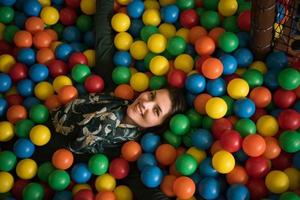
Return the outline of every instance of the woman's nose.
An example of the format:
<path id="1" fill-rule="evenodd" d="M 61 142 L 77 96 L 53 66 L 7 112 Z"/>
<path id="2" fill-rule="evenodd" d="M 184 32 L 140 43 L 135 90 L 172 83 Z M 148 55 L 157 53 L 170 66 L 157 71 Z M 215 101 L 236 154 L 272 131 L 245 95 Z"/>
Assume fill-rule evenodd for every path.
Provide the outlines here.
<path id="1" fill-rule="evenodd" d="M 151 109 L 153 107 L 154 103 L 153 101 L 146 101 L 148 100 L 144 101 L 141 103 L 143 109 L 148 110 L 146 109 Z"/>

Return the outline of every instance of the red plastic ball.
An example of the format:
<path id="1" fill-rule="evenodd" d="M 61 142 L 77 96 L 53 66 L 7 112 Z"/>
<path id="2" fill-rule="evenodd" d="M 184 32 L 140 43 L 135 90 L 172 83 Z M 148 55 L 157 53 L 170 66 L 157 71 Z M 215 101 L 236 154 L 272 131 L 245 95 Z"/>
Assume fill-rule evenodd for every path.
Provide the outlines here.
<path id="1" fill-rule="evenodd" d="M 260 200 L 267 196 L 268 192 L 268 190 L 266 186 L 265 185 L 265 181 L 262 179 L 249 179 L 246 185 L 249 190 L 250 194 L 252 200 Z"/>
<path id="2" fill-rule="evenodd" d="M 261 116 L 266 115 L 267 115 L 267 113 L 264 109 L 260 108 L 257 108 L 254 114 L 251 118 L 251 121 L 252 119 L 255 123 Z"/>
<path id="3" fill-rule="evenodd" d="M 49 71 L 50 74 L 52 78 L 54 78 L 60 75 L 65 75 L 67 74 L 69 70 L 67 65 L 63 61 L 59 60 L 53 60 L 48 63 L 47 64 Z"/>
<path id="4" fill-rule="evenodd" d="M 69 58 L 68 63 L 69 68 L 74 68 L 72 67 L 76 64 L 83 64 L 87 65 L 88 64 L 88 60 L 86 56 L 83 53 L 79 52 L 75 52 L 74 54 L 73 52 Z"/>
<path id="5" fill-rule="evenodd" d="M 213 135 L 215 139 L 220 139 L 224 131 L 228 130 L 232 130 L 233 128 L 233 126 L 229 119 L 225 118 L 220 118 L 222 119 L 217 119 L 213 121 L 212 130 Z"/>
<path id="6" fill-rule="evenodd" d="M 63 25 L 70 26 L 75 24 L 76 23 L 77 15 L 76 10 L 73 8 L 69 7 L 65 7 L 60 10 L 60 21 Z"/>
<path id="7" fill-rule="evenodd" d="M 67 5 L 73 8 L 78 8 L 80 6 L 81 0 L 65 0 L 66 5 Z"/>
<path id="8" fill-rule="evenodd" d="M 212 57 L 208 55 L 204 55 L 202 56 L 201 56 L 196 60 L 195 64 L 195 68 L 201 75 L 202 73 L 202 65 L 205 60 L 209 58 L 210 58 Z"/>
<path id="9" fill-rule="evenodd" d="M 240 78 L 241 77 L 237 74 L 230 74 L 232 75 L 228 75 L 224 77 L 224 80 L 226 83 L 227 84 L 232 80 L 236 78 Z"/>
<path id="10" fill-rule="evenodd" d="M 182 26 L 189 29 L 195 26 L 199 23 L 199 18 L 196 11 L 193 9 L 187 9 L 189 10 L 185 10 L 181 12 L 180 17 L 180 22 Z"/>
<path id="11" fill-rule="evenodd" d="M 241 148 L 242 144 L 242 139 L 240 135 L 237 131 L 231 130 L 227 130 L 223 132 L 220 138 L 220 143 L 222 148 L 227 151 L 231 152 L 235 152 L 239 150 Z"/>
<path id="12" fill-rule="evenodd" d="M 251 27 L 251 11 L 249 10 L 245 10 L 247 11 L 244 11 L 241 13 L 240 14 L 238 17 L 237 22 L 240 29 L 244 31 L 248 31 L 246 32 L 250 31 Z"/>
<path id="13" fill-rule="evenodd" d="M 292 106 L 294 103 L 296 99 L 296 95 L 294 91 L 285 90 L 280 88 L 275 91 L 273 98 L 275 105 L 282 109 L 288 108 Z"/>
<path id="14" fill-rule="evenodd" d="M 269 160 L 263 157 L 264 156 L 260 156 L 258 157 L 250 157 L 246 162 L 245 168 L 247 172 L 247 173 L 250 177 L 257 178 L 261 178 L 265 176 L 266 176 L 270 169 Z"/>
<path id="15" fill-rule="evenodd" d="M 109 171 L 110 174 L 117 179 L 122 179 L 126 177 L 129 173 L 129 166 L 128 161 L 122 158 L 117 158 L 113 160 L 112 160 L 110 164 Z"/>
<path id="16" fill-rule="evenodd" d="M 283 151 L 282 150 L 278 157 L 275 158 L 271 160 L 272 165 L 271 165 L 273 170 L 284 170 L 292 165 L 292 154 L 287 153 Z"/>
<path id="17" fill-rule="evenodd" d="M 102 92 L 105 86 L 104 81 L 100 76 L 96 75 L 92 75 L 90 76 L 85 80 L 84 84 L 85 88 L 87 91 L 87 92 L 92 93 L 98 93 Z"/>
<path id="18" fill-rule="evenodd" d="M 79 191 L 73 196 L 73 199 L 76 200 L 92 200 L 94 199 L 94 195 L 92 191 L 89 189 L 83 189 Z"/>
<path id="19" fill-rule="evenodd" d="M 290 109 L 286 109 L 288 110 L 284 110 L 281 112 L 280 113 L 278 117 L 279 127 L 285 130 L 297 130 L 300 126 L 300 115 L 297 111 Z"/>
<path id="20" fill-rule="evenodd" d="M 0 52 L 1 56 L 3 54 L 12 54 L 13 50 L 13 46 L 4 40 L 0 40 Z"/>
<path id="21" fill-rule="evenodd" d="M 21 179 L 19 179 L 15 181 L 12 189 L 11 192 L 14 198 L 15 197 L 17 199 L 22 199 L 22 193 L 23 189 L 27 186 L 26 185 L 30 183 L 30 181 Z"/>
<path id="22" fill-rule="evenodd" d="M 27 118 L 27 111 L 25 107 L 21 105 L 13 105 L 9 107 L 7 111 L 6 116 L 8 121 L 14 124 L 19 121 Z"/>
<path id="23" fill-rule="evenodd" d="M 185 84 L 186 74 L 181 70 L 177 69 L 173 69 L 168 75 L 168 82 L 171 86 L 179 88 L 183 88 Z"/>
<path id="24" fill-rule="evenodd" d="M 9 106 L 16 105 L 22 105 L 23 101 L 24 100 L 22 96 L 18 94 L 12 94 L 7 96 L 6 95 L 6 99 L 7 101 Z"/>
<path id="25" fill-rule="evenodd" d="M 10 76 L 14 82 L 17 82 L 21 80 L 26 78 L 28 74 L 28 70 L 27 66 L 22 63 L 17 63 L 10 69 L 9 74 Z"/>
<path id="26" fill-rule="evenodd" d="M 44 198 L 44 200 L 52 200 L 53 199 L 54 191 L 46 184 L 47 183 L 41 182 L 41 184 L 43 188 L 45 193 Z"/>

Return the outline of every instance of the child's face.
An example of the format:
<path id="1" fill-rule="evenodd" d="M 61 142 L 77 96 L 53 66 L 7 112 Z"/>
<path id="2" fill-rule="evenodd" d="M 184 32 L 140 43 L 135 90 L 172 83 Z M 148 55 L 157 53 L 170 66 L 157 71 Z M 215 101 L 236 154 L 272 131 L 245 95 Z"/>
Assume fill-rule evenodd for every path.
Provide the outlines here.
<path id="1" fill-rule="evenodd" d="M 127 114 L 130 119 L 134 121 L 137 126 L 144 128 L 148 128 L 156 126 L 162 124 L 163 121 L 167 118 L 170 113 L 172 104 L 170 98 L 168 90 L 164 89 L 159 89 L 161 90 L 156 90 L 144 92 L 140 94 L 132 104 L 128 106 L 127 110 Z"/>

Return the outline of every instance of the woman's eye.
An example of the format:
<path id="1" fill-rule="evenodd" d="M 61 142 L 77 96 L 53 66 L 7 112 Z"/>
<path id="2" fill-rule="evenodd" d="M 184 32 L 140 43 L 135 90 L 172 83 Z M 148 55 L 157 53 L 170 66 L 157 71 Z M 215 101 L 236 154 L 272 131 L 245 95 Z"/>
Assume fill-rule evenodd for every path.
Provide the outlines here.
<path id="1" fill-rule="evenodd" d="M 154 98 L 154 93 L 152 92 L 150 92 L 150 99 L 153 100 Z"/>

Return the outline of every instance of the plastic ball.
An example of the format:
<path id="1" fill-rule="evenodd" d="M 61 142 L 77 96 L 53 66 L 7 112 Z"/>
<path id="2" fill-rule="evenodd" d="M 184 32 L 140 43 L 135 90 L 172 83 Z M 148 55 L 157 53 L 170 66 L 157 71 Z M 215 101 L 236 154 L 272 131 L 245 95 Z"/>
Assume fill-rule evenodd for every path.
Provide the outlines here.
<path id="1" fill-rule="evenodd" d="M 300 176 L 299 170 L 293 167 L 290 167 L 286 169 L 285 168 L 284 173 L 288 176 L 290 184 L 289 185 L 289 189 L 292 190 L 297 190 L 295 189 L 299 188 L 299 184 Z"/>
<path id="2" fill-rule="evenodd" d="M 160 137 L 157 135 L 153 133 L 149 132 L 149 133 L 144 134 L 140 141 L 141 145 L 142 148 L 145 152 L 150 153 L 154 152 L 159 145 L 161 141 L 160 142 Z"/>
<path id="3" fill-rule="evenodd" d="M 178 198 L 184 199 L 188 199 L 192 197 L 194 194 L 196 189 L 195 184 L 191 178 L 183 176 L 176 178 L 173 184 L 173 190 L 175 194 Z"/>
<path id="4" fill-rule="evenodd" d="M 24 187 L 24 188 L 22 193 L 23 197 L 24 200 L 28 200 L 30 199 L 34 200 L 43 199 L 45 195 L 45 190 L 42 186 L 42 185 L 38 183 L 33 182 L 28 184 Z"/>
<path id="5" fill-rule="evenodd" d="M 117 51 L 113 57 L 113 61 L 116 66 L 124 66 L 128 67 L 131 64 L 132 60 L 131 56 L 130 56 L 129 52 L 125 51 L 118 51 L 118 53 Z"/>
<path id="6" fill-rule="evenodd" d="M 142 17 L 143 23 L 146 25 L 151 25 L 156 26 L 160 24 L 161 20 L 160 14 L 158 10 L 154 9 L 146 9 L 143 14 Z"/>
<path id="7" fill-rule="evenodd" d="M 129 187 L 124 185 L 121 185 L 117 186 L 114 190 L 114 194 L 116 195 L 117 199 L 122 200 L 131 200 L 133 199 L 133 195 Z"/>
<path id="8" fill-rule="evenodd" d="M 300 150 L 300 136 L 299 132 L 295 131 L 285 131 L 280 135 L 279 139 L 280 145 L 284 151 L 288 152 L 289 153 L 294 153 Z"/>
<path id="9" fill-rule="evenodd" d="M 141 176 L 141 180 L 144 185 L 150 188 L 154 188 L 160 185 L 161 182 L 163 177 L 162 171 L 156 166 L 146 166 L 142 171 Z"/>
<path id="10" fill-rule="evenodd" d="M 104 81 L 100 76 L 96 75 L 92 75 L 90 76 L 85 80 L 84 85 L 87 91 L 87 92 L 92 93 L 99 93 L 103 91 L 104 87 Z"/>
<path id="11" fill-rule="evenodd" d="M 239 78 L 234 78 L 236 79 L 231 80 L 227 86 L 227 91 L 230 97 L 237 99 L 242 98 L 247 96 L 249 92 L 249 87 L 248 83 L 244 80 Z"/>
<path id="12" fill-rule="evenodd" d="M 296 95 L 295 92 L 289 90 L 285 90 L 280 88 L 276 90 L 273 95 L 273 100 L 276 106 L 282 109 L 288 108 L 293 105 L 296 99 Z"/>
<path id="13" fill-rule="evenodd" d="M 16 173 L 18 176 L 19 177 L 26 180 L 29 179 L 31 179 L 36 175 L 37 171 L 37 165 L 35 161 L 31 159 L 23 159 L 18 162 L 16 168 Z"/>
<path id="14" fill-rule="evenodd" d="M 196 171 L 197 167 L 197 162 L 194 157 L 186 153 L 185 153 L 177 157 L 177 158 L 175 162 L 176 170 L 182 174 L 183 175 L 187 176 L 192 174 Z"/>
<path id="15" fill-rule="evenodd" d="M 28 158 L 32 156 L 35 150 L 35 146 L 34 145 L 31 141 L 27 139 L 21 138 L 22 139 L 18 139 L 14 144 L 13 149 L 16 156 L 20 158 Z"/>
<path id="16" fill-rule="evenodd" d="M 64 170 L 70 168 L 73 163 L 74 158 L 72 152 L 66 149 L 58 149 L 57 152 L 56 150 L 52 156 L 52 162 L 54 166 L 58 169 L 60 169 Z"/>
<path id="17" fill-rule="evenodd" d="M 172 69 L 174 70 L 170 70 L 172 71 L 168 73 L 168 82 L 171 86 L 179 88 L 183 88 L 185 83 L 186 75 L 186 73 L 181 70 L 177 69 Z"/>
<path id="18" fill-rule="evenodd" d="M 156 75 L 159 76 L 163 75 L 167 73 L 169 69 L 169 62 L 165 57 L 161 56 L 156 56 L 152 58 L 149 65 L 150 69 L 151 72 Z"/>
<path id="19" fill-rule="evenodd" d="M 14 184 L 14 180 L 13 176 L 10 173 L 2 171 L 0 173 L 0 193 L 4 193 L 9 192 L 12 188 Z"/>
<path id="20" fill-rule="evenodd" d="M 72 69 L 71 73 L 72 77 L 76 82 L 83 83 L 91 73 L 90 69 L 87 65 L 83 64 L 76 64 Z"/>
<path id="21" fill-rule="evenodd" d="M 30 0 L 26 2 L 27 3 L 23 5 L 23 10 L 26 15 L 31 16 L 37 16 L 39 15 L 42 8 L 41 4 L 37 1 L 33 0 Z"/>
<path id="22" fill-rule="evenodd" d="M 244 167 L 237 165 L 236 165 L 232 171 L 230 173 L 226 174 L 226 178 L 227 182 L 231 185 L 236 184 L 246 184 L 248 181 L 248 176 L 246 171 Z"/>
<path id="23" fill-rule="evenodd" d="M 41 48 L 43 49 L 39 49 L 37 52 L 36 57 L 38 63 L 45 64 L 54 59 L 55 57 L 54 52 L 49 48 Z"/>
<path id="24" fill-rule="evenodd" d="M 62 87 L 58 92 L 58 97 L 59 101 L 63 104 L 67 104 L 69 102 L 73 100 L 78 97 L 78 92 L 76 88 L 74 86 L 70 85 L 66 85 Z"/>
<path id="25" fill-rule="evenodd" d="M 97 191 L 99 192 L 104 191 L 113 191 L 115 189 L 116 185 L 116 181 L 113 176 L 110 176 L 112 175 L 105 173 L 107 174 L 105 174 L 98 176 L 95 182 L 95 186 Z"/>
<path id="26" fill-rule="evenodd" d="M 242 31 L 248 31 L 248 33 L 251 29 L 251 12 L 250 10 L 246 10 L 242 12 L 241 12 L 238 17 L 237 23 L 239 27 Z"/>
<path id="27" fill-rule="evenodd" d="M 288 176 L 283 172 L 278 170 L 274 170 L 270 172 L 269 172 L 267 176 L 266 177 L 265 182 L 266 186 L 271 192 L 276 194 L 285 192 L 288 189 L 289 185 L 289 181 Z"/>
<path id="28" fill-rule="evenodd" d="M 185 10 L 180 13 L 180 17 L 179 20 L 181 25 L 186 28 L 190 28 L 189 29 L 197 25 L 199 21 L 199 18 L 196 11 L 193 9 L 189 9 Z"/>
<path id="29" fill-rule="evenodd" d="M 253 178 L 261 178 L 266 176 L 270 169 L 269 162 L 270 161 L 261 156 L 257 157 L 250 157 L 246 162 L 245 168 L 247 172 L 248 175 Z"/>
<path id="30" fill-rule="evenodd" d="M 249 49 L 245 48 L 240 48 L 236 50 L 233 54 L 234 56 L 237 60 L 239 66 L 242 67 L 246 67 L 250 66 L 250 65 L 253 61 L 253 55 L 251 51 Z"/>
<path id="31" fill-rule="evenodd" d="M 66 8 L 62 8 L 59 12 L 59 18 L 61 23 L 66 26 L 70 26 L 75 24 L 77 16 L 76 10 L 70 7 L 64 7 Z"/>
<path id="32" fill-rule="evenodd" d="M 226 195 L 228 199 L 235 200 L 249 199 L 250 197 L 250 193 L 247 187 L 241 184 L 235 184 L 231 186 L 230 186 L 227 191 Z"/>
<path id="33" fill-rule="evenodd" d="M 141 60 L 144 59 L 148 52 L 148 50 L 147 46 L 145 42 L 141 41 L 138 40 L 138 41 L 133 42 L 131 46 L 130 47 L 130 52 L 131 56 L 137 60 Z"/>
<path id="34" fill-rule="evenodd" d="M 191 136 L 193 146 L 197 147 L 197 148 L 202 150 L 206 150 L 211 146 L 213 141 L 213 137 L 212 137 L 211 133 L 204 129 L 198 129 L 192 133 Z"/>
<path id="35" fill-rule="evenodd" d="M 206 82 L 205 78 L 202 75 L 198 74 L 193 74 L 189 76 L 188 76 L 185 81 L 185 88 L 190 92 L 194 94 L 198 94 L 204 91 L 205 90 Z"/>
<path id="36" fill-rule="evenodd" d="M 91 173 L 89 170 L 87 165 L 83 163 L 79 163 L 75 164 L 72 168 L 71 172 L 71 176 L 72 180 L 73 180 L 77 183 L 86 183 L 90 179 L 92 174 Z"/>
<path id="37" fill-rule="evenodd" d="M 128 161 L 136 161 L 139 157 L 141 155 L 142 151 L 140 144 L 134 141 L 129 141 L 125 143 L 124 143 L 121 149 L 121 153 L 122 157 Z"/>
<path id="38" fill-rule="evenodd" d="M 219 58 L 223 65 L 223 73 L 224 75 L 228 75 L 233 74 L 236 70 L 238 66 L 237 64 L 237 60 L 232 55 L 228 54 L 225 54 L 223 55 Z"/>
<path id="39" fill-rule="evenodd" d="M 262 136 L 255 134 L 251 135 L 249 135 L 244 138 L 242 146 L 245 153 L 250 156 L 255 157 L 262 155 L 265 151 L 266 147 L 266 145 L 265 141 Z"/>
<path id="40" fill-rule="evenodd" d="M 12 107 L 11 105 L 7 111 L 6 116 L 8 120 L 9 121 L 14 124 L 20 120 L 27 118 L 27 112 L 25 107 L 21 105 L 12 105 Z"/>
<path id="41" fill-rule="evenodd" d="M 288 62 L 288 58 L 285 52 L 280 51 L 278 52 L 271 52 L 271 53 L 267 55 L 266 60 L 266 64 L 269 69 L 281 69 L 287 66 Z"/>
<path id="42" fill-rule="evenodd" d="M 227 111 L 227 105 L 225 101 L 221 98 L 217 97 L 213 97 L 208 100 L 205 106 L 205 110 L 208 116 L 214 119 L 218 119 L 224 117 Z"/>
<path id="43" fill-rule="evenodd" d="M 271 93 L 268 88 L 264 87 L 257 87 L 252 90 L 251 89 L 250 95 L 250 99 L 254 102 L 256 107 L 261 108 L 263 108 L 267 106 L 271 101 L 272 97 Z"/>
<path id="44" fill-rule="evenodd" d="M 53 25 L 57 23 L 59 19 L 59 13 L 57 9 L 51 6 L 48 6 L 44 7 L 41 11 L 40 16 L 44 23 L 48 25 Z"/>
<path id="45" fill-rule="evenodd" d="M 81 189 L 75 193 L 73 192 L 74 196 L 73 198 L 74 200 L 78 200 L 83 199 L 90 200 L 94 199 L 94 195 L 91 189 L 89 188 L 83 188 Z M 74 188 L 77 186 L 76 184 L 73 188 L 73 190 L 74 192 Z M 98 200 L 97 197 L 96 199 Z"/>
<path id="46" fill-rule="evenodd" d="M 155 154 L 157 161 L 161 164 L 165 166 L 168 165 L 170 165 L 175 161 L 176 157 L 176 149 L 170 144 L 163 144 L 159 146 L 158 147 L 155 152 Z"/>
<path id="47" fill-rule="evenodd" d="M 156 34 L 151 35 L 148 40 L 147 43 L 148 49 L 154 53 L 161 53 L 166 49 L 167 43 L 167 39 L 161 34 L 156 33 Z"/>
<path id="48" fill-rule="evenodd" d="M 6 75 L 8 74 L 0 73 L 0 92 L 5 92 L 9 90 L 11 88 L 12 84 L 12 80 L 11 80 L 10 76 Z"/>
<path id="49" fill-rule="evenodd" d="M 247 81 L 251 89 L 252 88 L 257 87 L 262 85 L 263 83 L 263 74 L 259 71 L 255 69 L 249 69 L 245 71 L 242 75 L 243 79 Z"/>
<path id="50" fill-rule="evenodd" d="M 128 30 L 130 26 L 130 19 L 127 14 L 122 13 L 118 13 L 114 15 L 111 20 L 111 24 L 114 30 L 118 32 L 123 32 Z"/>
<path id="51" fill-rule="evenodd" d="M 175 194 L 173 190 L 173 186 L 175 179 L 176 181 L 176 176 L 174 175 L 165 175 L 163 179 L 160 186 L 161 191 L 168 197 L 174 197 L 175 195 Z"/>
<path id="52" fill-rule="evenodd" d="M 221 150 L 217 152 L 213 155 L 212 162 L 212 164 L 215 170 L 217 170 L 219 173 L 226 174 L 230 172 L 234 169 L 235 164 L 235 160 L 233 156 L 230 152 L 223 150 Z"/>
<path id="53" fill-rule="evenodd" d="M 17 158 L 15 154 L 13 152 L 9 151 L 3 151 L 1 152 L 0 153 L 0 159 L 1 163 L 4 163 L 0 166 L 0 170 L 3 171 L 11 171 L 15 166 L 17 162 Z"/>
<path id="54" fill-rule="evenodd" d="M 45 80 L 48 77 L 48 73 L 49 75 L 48 69 L 45 65 L 41 64 L 35 64 L 31 66 L 29 70 L 29 76 L 33 81 L 38 82 Z"/>
<path id="55" fill-rule="evenodd" d="M 234 104 L 234 111 L 236 115 L 237 116 L 241 118 L 250 118 L 255 112 L 255 106 L 254 102 L 251 99 L 245 98 L 237 100 Z"/>
<path id="56" fill-rule="evenodd" d="M 294 110 L 290 109 L 286 109 L 288 110 L 284 110 L 281 112 L 280 113 L 278 117 L 278 121 L 280 128 L 284 129 L 285 130 L 289 129 L 290 130 L 297 130 L 300 126 L 300 117 L 299 113 Z"/>
<path id="57" fill-rule="evenodd" d="M 204 11 L 201 15 L 200 20 L 200 24 L 208 30 L 210 30 L 218 26 L 219 26 L 220 22 L 220 18 L 217 12 L 212 10 L 206 10 L 208 11 Z"/>
<path id="58" fill-rule="evenodd" d="M 177 5 L 171 4 L 172 5 L 168 5 L 161 8 L 160 12 L 162 20 L 167 23 L 174 23 L 178 20 L 179 14 L 179 9 Z"/>
<path id="59" fill-rule="evenodd" d="M 166 47 L 168 52 L 172 55 L 176 56 L 181 54 L 185 51 L 186 47 L 186 43 L 184 39 L 182 37 L 178 36 L 174 36 L 170 38 L 167 43 L 167 47 Z"/>
<path id="60" fill-rule="evenodd" d="M 137 163 L 138 168 L 141 172 L 146 166 L 153 166 L 157 165 L 157 162 L 153 154 L 149 153 L 144 153 L 138 158 Z"/>
<path id="61" fill-rule="evenodd" d="M 59 200 L 64 199 L 71 200 L 72 198 L 72 192 L 67 190 L 62 190 L 64 191 L 59 191 L 55 192 L 54 197 L 53 195 L 53 200 Z"/>
<path id="62" fill-rule="evenodd" d="M 126 51 L 130 49 L 131 44 L 133 43 L 133 39 L 131 35 L 129 33 L 125 32 L 121 32 L 117 34 L 116 35 L 114 39 L 114 44 L 118 50 Z"/>
<path id="63" fill-rule="evenodd" d="M 170 128 L 173 133 L 177 135 L 183 135 L 188 132 L 190 128 L 190 124 L 189 120 L 185 115 L 181 114 L 177 114 L 171 118 L 170 123 Z"/>
<path id="64" fill-rule="evenodd" d="M 235 0 L 221 0 L 220 2 L 219 0 L 218 6 L 218 10 L 221 15 L 226 17 L 234 15 L 238 8 L 238 2 Z"/>
<path id="65" fill-rule="evenodd" d="M 226 90 L 226 85 L 225 81 L 221 78 L 217 78 L 217 79 L 207 81 L 206 88 L 207 92 L 211 95 L 214 96 L 220 96 L 225 94 Z"/>
<path id="66" fill-rule="evenodd" d="M 289 90 L 293 90 L 297 88 L 300 84 L 300 76 L 299 72 L 295 69 L 291 68 L 286 68 L 279 73 L 278 78 L 278 82 L 280 86 L 284 89 Z"/>
<path id="67" fill-rule="evenodd" d="M 36 104 L 31 107 L 29 112 L 29 116 L 32 121 L 36 123 L 43 123 L 47 121 L 49 117 L 49 112 L 47 108 L 42 104 Z"/>
<path id="68" fill-rule="evenodd" d="M 144 3 L 140 1 L 134 1 L 130 3 L 129 3 L 127 7 L 127 11 L 128 15 L 132 18 L 137 18 L 141 17 L 144 11 Z"/>
<path id="69" fill-rule="evenodd" d="M 38 146 L 42 146 L 48 143 L 51 137 L 51 135 L 50 131 L 47 126 L 41 125 L 35 125 L 31 130 L 29 134 L 30 139 L 32 142 L 34 144 Z"/>
<path id="70" fill-rule="evenodd" d="M 215 58 L 207 58 L 203 63 L 201 68 L 203 75 L 207 78 L 211 79 L 215 79 L 219 77 L 220 77 L 223 72 L 223 65 L 221 61 L 219 59 Z"/>
<path id="71" fill-rule="evenodd" d="M 139 72 L 134 74 L 133 74 L 130 79 L 130 84 L 133 89 L 138 92 L 140 92 L 144 91 L 148 88 L 149 84 L 149 79 L 147 75 L 143 73 Z"/>
<path id="72" fill-rule="evenodd" d="M 31 47 L 32 43 L 32 36 L 30 32 L 26 31 L 18 31 L 14 36 L 14 42 L 17 47 L 24 48 L 29 47 L 27 48 Z"/>
<path id="73" fill-rule="evenodd" d="M 105 155 L 101 154 L 98 154 L 94 155 L 89 159 L 88 164 L 89 171 L 90 171 L 95 175 L 101 175 L 107 172 L 109 164 L 109 160 L 108 159 Z"/>
<path id="74" fill-rule="evenodd" d="M 215 43 L 213 39 L 211 37 L 207 36 L 201 36 L 196 40 L 195 45 L 195 49 L 198 54 L 203 56 L 204 55 L 210 55 L 214 52 L 215 48 Z"/>
<path id="75" fill-rule="evenodd" d="M 123 99 L 132 100 L 134 96 L 134 92 L 132 88 L 127 84 L 120 84 L 122 85 L 118 85 L 115 89 L 114 92 L 115 96 Z"/>
<path id="76" fill-rule="evenodd" d="M 70 177 L 68 173 L 67 172 L 63 170 L 57 169 L 50 173 L 48 180 L 48 183 L 51 188 L 55 190 L 60 191 L 65 189 L 69 186 L 70 182 Z"/>
<path id="77" fill-rule="evenodd" d="M 129 162 L 122 158 L 116 158 L 112 160 L 109 167 L 109 171 L 110 175 L 111 175 L 116 179 L 122 179 L 129 175 Z"/>
<path id="78" fill-rule="evenodd" d="M 38 176 L 40 180 L 47 182 L 48 180 L 48 178 L 51 172 L 52 172 L 56 169 L 55 168 L 50 162 L 45 162 L 41 164 L 38 169 Z"/>
<path id="79" fill-rule="evenodd" d="M 206 177 L 200 181 L 198 188 L 200 196 L 205 199 L 214 199 L 218 197 L 220 193 L 220 183 L 214 178 L 210 177 Z"/>
<path id="80" fill-rule="evenodd" d="M 68 60 L 70 55 L 73 53 L 73 49 L 72 46 L 66 43 L 61 43 L 63 44 L 59 44 L 55 49 L 55 55 L 57 59 L 61 60 L 66 61 Z"/>
<path id="81" fill-rule="evenodd" d="M 258 119 L 257 124 L 256 122 L 258 133 L 259 133 L 264 136 L 274 136 L 278 131 L 278 123 L 276 119 L 272 116 L 268 115 L 264 115 Z"/>
<path id="82" fill-rule="evenodd" d="M 233 130 L 224 130 L 220 138 L 220 144 L 223 149 L 227 151 L 233 153 L 231 152 L 236 152 L 241 148 L 242 144 L 242 139 L 239 133 Z"/>

